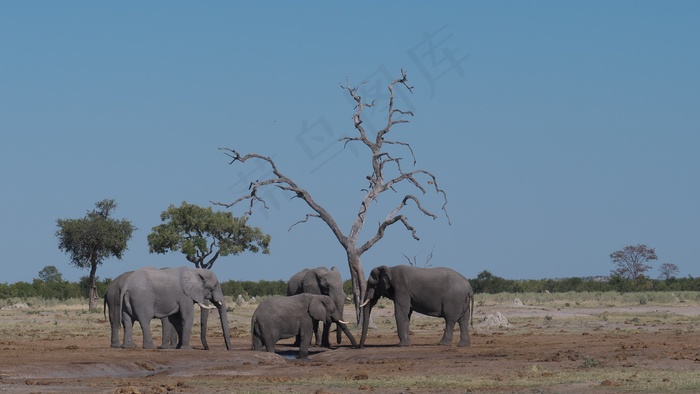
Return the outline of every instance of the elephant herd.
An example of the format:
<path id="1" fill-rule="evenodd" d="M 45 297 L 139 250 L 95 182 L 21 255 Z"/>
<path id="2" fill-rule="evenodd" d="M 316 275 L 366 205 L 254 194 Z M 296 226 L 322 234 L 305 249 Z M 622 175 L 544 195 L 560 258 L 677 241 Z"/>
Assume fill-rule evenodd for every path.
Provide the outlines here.
<path id="1" fill-rule="evenodd" d="M 307 358 L 314 335 L 316 346 L 330 347 L 330 327 L 335 322 L 337 343 L 341 343 L 342 333 L 347 336 L 353 347 L 363 347 L 366 339 L 371 311 L 381 296 L 393 300 L 400 346 L 410 346 L 409 323 L 413 311 L 430 316 L 445 318 L 445 331 L 438 345 L 451 346 L 454 325 L 459 323 L 460 331 L 458 346 L 470 346 L 469 325 L 473 316 L 474 293 L 467 279 L 456 271 L 446 268 L 422 268 L 401 265 L 392 267 L 382 266 L 374 268 L 369 275 L 365 296 L 361 306 L 363 312 L 361 340 L 358 344 L 342 318 L 346 298 L 341 277 L 336 267 L 305 269 L 292 276 L 288 282 L 287 296 L 274 296 L 265 298 L 255 310 L 251 320 L 252 350 L 274 352 L 276 342 L 281 339 L 296 337 L 295 346 L 299 346 L 299 358 Z M 158 269 L 148 267 L 122 274 L 109 284 L 104 299 L 104 306 L 109 309 L 112 347 L 135 348 L 132 337 L 133 325 L 138 321 L 143 333 L 143 349 L 155 349 L 150 330 L 150 321 L 154 318 L 161 319 L 163 332 L 161 348 L 189 349 L 196 304 L 201 308 L 201 341 L 205 349 L 209 348 L 206 339 L 206 327 L 210 309 L 217 309 L 227 351 L 231 349 L 227 310 L 220 284 L 211 270 L 182 267 Z M 123 342 L 119 342 L 119 326 L 124 328 Z"/>

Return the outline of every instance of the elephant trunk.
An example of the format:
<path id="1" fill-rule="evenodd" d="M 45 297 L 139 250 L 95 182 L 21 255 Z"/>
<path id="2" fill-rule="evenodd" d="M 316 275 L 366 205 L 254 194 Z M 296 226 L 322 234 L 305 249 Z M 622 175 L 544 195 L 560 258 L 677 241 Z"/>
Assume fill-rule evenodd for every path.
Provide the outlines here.
<path id="1" fill-rule="evenodd" d="M 362 323 L 362 331 L 361 338 L 359 346 L 361 349 L 364 345 L 366 338 L 369 325 L 371 311 L 373 306 L 376 304 L 376 300 L 368 300 L 363 303 L 362 316 L 363 314 Z"/>
<path id="2" fill-rule="evenodd" d="M 343 331 L 350 341 L 353 347 L 354 348 L 358 348 L 358 345 L 354 337 L 348 328 L 346 324 L 338 322 L 339 323 L 336 323 L 338 327 L 338 332 L 340 333 L 341 329 Z"/>
<path id="3" fill-rule="evenodd" d="M 344 307 L 345 301 L 347 297 L 342 288 L 342 282 L 338 276 L 339 285 L 329 288 L 329 295 L 333 301 L 340 316 L 341 321 L 344 315 Z M 336 340 L 337 344 L 341 344 L 342 340 L 342 328 L 338 325 L 336 325 Z"/>
<path id="4" fill-rule="evenodd" d="M 206 338 L 207 325 L 209 313 L 210 312 L 208 309 L 202 308 L 200 310 L 201 319 L 200 324 L 200 338 L 203 346 L 205 350 L 209 350 L 209 347 Z"/>
<path id="5" fill-rule="evenodd" d="M 231 350 L 230 336 L 227 313 L 225 304 L 222 302 L 216 305 L 219 311 L 221 323 L 225 344 L 227 350 Z"/>
<path id="6" fill-rule="evenodd" d="M 340 324 L 336 324 L 336 341 L 338 345 L 340 345 L 342 341 L 342 334 L 343 330 Z M 341 302 L 336 301 L 337 308 L 340 316 L 341 320 L 343 319 L 344 311 L 344 298 L 343 298 L 339 301 Z"/>

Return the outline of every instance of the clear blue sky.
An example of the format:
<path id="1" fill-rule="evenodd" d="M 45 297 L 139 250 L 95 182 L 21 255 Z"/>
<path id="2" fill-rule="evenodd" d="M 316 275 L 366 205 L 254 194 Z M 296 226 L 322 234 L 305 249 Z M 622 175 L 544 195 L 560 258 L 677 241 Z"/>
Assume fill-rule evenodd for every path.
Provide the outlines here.
<path id="1" fill-rule="evenodd" d="M 123 260 L 109 259 L 97 270 L 101 279 L 146 265 L 162 267 L 188 264 L 180 254 L 149 255 L 146 237 L 169 204 L 231 202 L 246 191 L 247 182 L 266 175 L 253 163 L 230 166 L 219 146 L 273 156 L 282 171 L 306 188 L 338 219 L 346 233 L 358 209 L 368 169 L 367 151 L 331 141 L 352 133 L 352 106 L 339 84 L 368 82 L 363 91 L 367 99 L 405 68 L 415 93 L 399 97 L 402 105 L 416 112 L 410 124 L 395 128 L 390 137 L 410 143 L 418 159 L 417 167 L 433 172 L 448 194 L 450 218 L 426 219 L 412 208 L 404 211 L 422 239 L 415 242 L 406 230 L 396 225 L 363 259 L 364 268 L 407 263 L 404 253 L 422 264 L 432 250 L 431 266 L 449 266 L 472 278 L 485 269 L 508 279 L 607 275 L 612 268 L 609 253 L 640 242 L 656 249 L 659 258 L 650 274 L 663 262 L 677 263 L 683 276 L 700 276 L 700 3 L 692 1 L 492 2 L 223 2 L 200 4 L 185 2 L 0 2 L 0 164 L 1 282 L 30 281 L 47 265 L 54 265 L 71 281 L 89 273 L 72 267 L 57 247 L 56 218 L 80 218 L 100 200 L 112 197 L 119 205 L 113 217 L 129 219 L 137 227 Z M 272 235 L 271 256 L 247 254 L 218 260 L 214 268 L 221 280 L 287 279 L 301 268 L 336 265 L 349 278 L 344 252 L 320 220 L 287 229 L 309 212 L 304 204 L 274 190 L 268 211 L 256 210 L 250 222 Z M 374 209 L 363 235 L 365 240 L 400 196 L 388 193 Z M 423 198 L 427 208 L 439 214 L 440 200 L 430 193 Z M 367 124 L 379 124 L 380 112 L 368 113 Z M 240 216 L 245 206 L 231 209 Z"/>

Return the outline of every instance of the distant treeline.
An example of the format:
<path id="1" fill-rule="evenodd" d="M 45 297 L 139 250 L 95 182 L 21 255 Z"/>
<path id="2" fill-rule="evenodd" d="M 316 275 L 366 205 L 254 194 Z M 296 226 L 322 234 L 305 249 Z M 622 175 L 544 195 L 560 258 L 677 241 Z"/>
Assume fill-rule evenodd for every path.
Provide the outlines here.
<path id="1" fill-rule="evenodd" d="M 494 293 L 557 292 L 599 292 L 616 291 L 622 293 L 636 291 L 700 291 L 700 277 L 696 278 L 689 277 L 660 280 L 642 277 L 634 281 L 617 276 L 589 278 L 574 278 L 527 280 L 515 280 L 505 279 L 492 274 L 488 271 L 483 271 L 469 281 L 476 293 Z M 0 299 L 36 297 L 61 300 L 88 297 L 89 289 L 88 277 L 84 276 L 77 283 L 61 280 L 48 280 L 34 279 L 32 283 L 22 282 L 11 284 L 0 283 Z M 286 295 L 287 284 L 285 280 L 269 281 L 265 280 L 255 281 L 240 281 L 230 280 L 220 284 L 225 295 L 235 297 L 239 295 L 246 297 L 257 297 L 275 295 Z M 98 294 L 103 295 L 111 279 L 101 280 L 97 279 Z M 347 280 L 344 284 L 345 293 L 351 295 L 351 281 Z"/>
<path id="2" fill-rule="evenodd" d="M 72 298 L 87 298 L 89 293 L 89 285 L 88 276 L 80 277 L 79 283 L 60 280 L 56 281 L 44 281 L 36 278 L 32 283 L 24 282 L 19 282 L 12 284 L 6 284 L 0 283 L 0 299 L 37 297 L 41 298 L 65 300 Z M 239 295 L 246 297 L 256 297 L 272 295 L 286 295 L 287 287 L 287 282 L 282 280 L 272 281 L 263 280 L 257 281 L 237 281 L 231 280 L 220 284 L 225 295 L 237 297 Z M 97 278 L 96 282 L 98 294 L 103 295 L 111 279 L 101 280 Z"/>
<path id="3" fill-rule="evenodd" d="M 635 280 L 626 279 L 618 275 L 613 275 L 609 277 L 597 277 L 583 278 L 577 277 L 557 279 L 522 280 L 510 280 L 496 276 L 485 270 L 478 274 L 476 278 L 470 279 L 470 283 L 476 293 L 488 293 L 492 294 L 505 292 L 509 293 L 542 292 L 599 292 L 616 291 L 622 293 L 644 291 L 700 291 L 700 277 L 696 278 L 688 277 L 684 278 L 654 279 L 642 276 Z"/>

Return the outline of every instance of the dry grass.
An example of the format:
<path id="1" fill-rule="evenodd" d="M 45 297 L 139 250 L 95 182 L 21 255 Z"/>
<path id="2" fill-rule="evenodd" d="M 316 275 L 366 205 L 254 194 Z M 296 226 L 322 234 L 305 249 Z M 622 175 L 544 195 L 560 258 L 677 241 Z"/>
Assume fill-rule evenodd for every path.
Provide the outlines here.
<path id="1" fill-rule="evenodd" d="M 700 306 L 700 292 L 680 293 L 648 293 L 478 294 L 472 341 L 474 345 L 462 353 L 454 348 L 421 347 L 408 349 L 390 347 L 397 342 L 392 301 L 382 299 L 371 313 L 377 328 L 371 341 L 388 347 L 375 349 L 379 355 L 390 350 L 394 356 L 385 356 L 377 365 L 363 357 L 365 350 L 335 353 L 347 359 L 278 366 L 263 364 L 250 366 L 250 375 L 237 376 L 233 387 L 231 378 L 211 379 L 212 371 L 187 379 L 187 391 L 206 392 L 313 392 L 317 390 L 344 393 L 361 391 L 388 392 L 623 392 L 646 393 L 671 392 L 700 392 L 700 376 L 697 372 L 700 355 L 698 340 L 700 317 L 698 313 L 688 314 L 672 312 L 682 308 L 697 310 Z M 86 300 L 72 300 L 63 304 L 48 300 L 14 300 L 12 304 L 4 303 L 0 309 L 0 346 L 12 348 L 18 342 L 69 340 L 60 349 L 83 345 L 88 340 L 109 344 L 108 320 L 99 312 L 88 312 Z M 231 336 L 241 344 L 249 343 L 250 318 L 258 304 L 236 304 L 231 297 L 228 301 Z M 423 340 L 422 346 L 437 342 L 444 326 L 443 320 L 414 314 L 411 324 L 412 336 Z M 480 317 L 501 309 L 513 325 L 509 328 L 479 328 Z M 427 372 L 421 362 L 424 351 L 432 351 L 435 363 L 442 353 L 453 356 L 453 361 Z M 210 319 L 208 337 L 213 338 L 222 334 L 216 319 Z M 160 322 L 156 318 L 151 323 L 155 341 L 159 340 Z M 350 305 L 346 309 L 346 320 L 353 320 L 354 310 Z M 526 305 L 519 308 L 512 304 L 517 297 Z M 140 341 L 140 330 L 134 329 L 135 341 Z M 270 378 L 261 368 L 269 368 L 274 377 Z M 199 326 L 195 324 L 193 338 L 199 336 Z M 19 303 L 28 304 L 20 308 L 8 308 Z M 363 377 L 356 371 L 367 371 Z M 325 357 L 335 357 L 329 351 Z"/>

